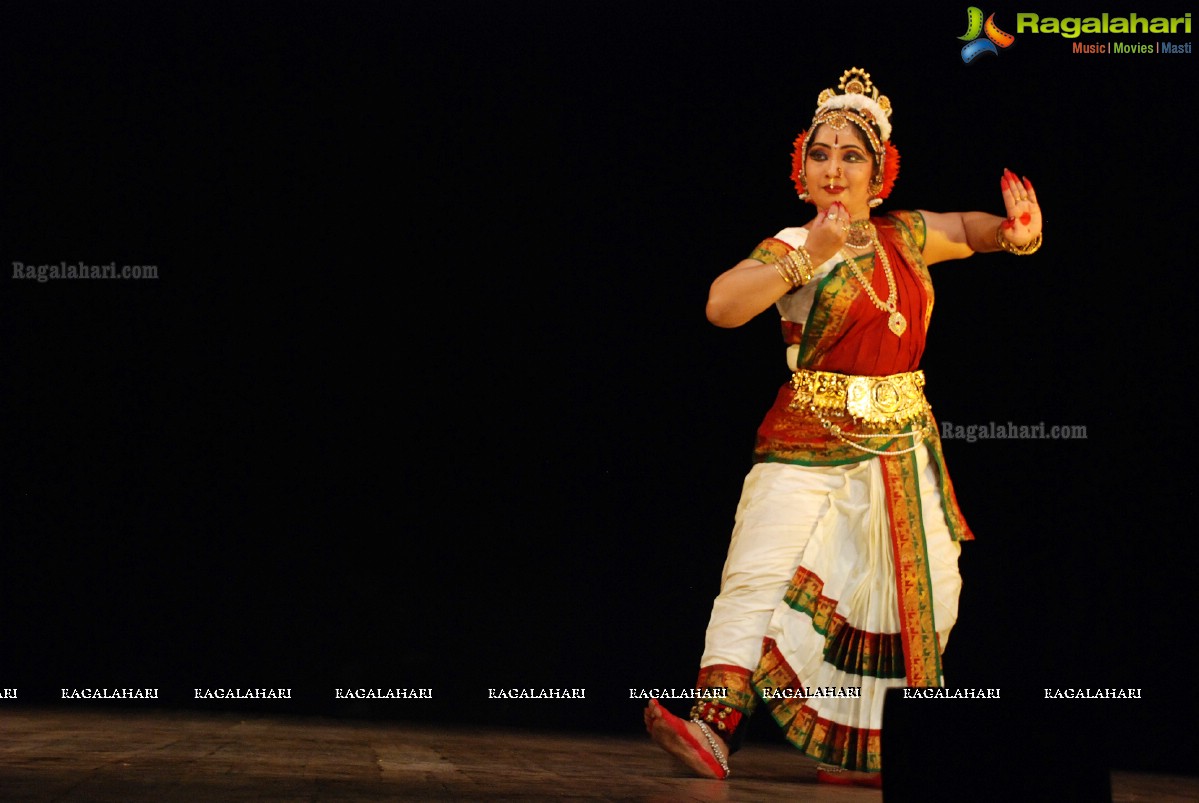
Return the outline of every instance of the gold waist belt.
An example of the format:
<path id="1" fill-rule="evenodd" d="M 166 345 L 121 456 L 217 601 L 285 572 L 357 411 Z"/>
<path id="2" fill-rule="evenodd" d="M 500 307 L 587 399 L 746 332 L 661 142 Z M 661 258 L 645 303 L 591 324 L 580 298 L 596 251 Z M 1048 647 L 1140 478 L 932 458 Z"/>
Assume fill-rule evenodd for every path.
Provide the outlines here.
<path id="1" fill-rule="evenodd" d="M 856 376 L 805 369 L 796 369 L 790 383 L 795 393 L 788 407 L 793 411 L 808 409 L 820 415 L 850 416 L 857 421 L 876 427 L 887 426 L 902 426 L 926 417 L 928 405 L 923 392 L 925 382 L 923 372 L 919 371 L 883 376 Z"/>

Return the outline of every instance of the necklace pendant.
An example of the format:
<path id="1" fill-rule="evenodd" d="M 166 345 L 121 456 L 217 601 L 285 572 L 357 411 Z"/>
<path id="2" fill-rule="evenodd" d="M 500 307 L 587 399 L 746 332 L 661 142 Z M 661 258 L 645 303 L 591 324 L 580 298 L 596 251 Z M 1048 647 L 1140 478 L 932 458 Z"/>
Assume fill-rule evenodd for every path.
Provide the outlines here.
<path id="1" fill-rule="evenodd" d="M 902 335 L 906 329 L 907 325 L 906 319 L 900 311 L 895 311 L 888 317 L 888 327 L 897 337 Z"/>

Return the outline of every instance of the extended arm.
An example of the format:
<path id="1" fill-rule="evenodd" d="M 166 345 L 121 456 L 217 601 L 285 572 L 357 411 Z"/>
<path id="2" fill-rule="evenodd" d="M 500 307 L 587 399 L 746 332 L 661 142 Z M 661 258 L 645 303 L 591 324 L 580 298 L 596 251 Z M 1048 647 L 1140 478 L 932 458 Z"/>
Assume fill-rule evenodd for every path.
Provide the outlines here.
<path id="1" fill-rule="evenodd" d="M 1041 236 L 1043 222 L 1035 191 L 1027 178 L 1022 180 L 1006 169 L 1000 184 L 1008 218 L 980 212 L 941 213 L 923 212 L 927 229 L 924 259 L 927 264 L 967 257 L 977 252 L 993 252 L 1001 249 L 1000 237 L 1016 250 L 1028 247 Z"/>

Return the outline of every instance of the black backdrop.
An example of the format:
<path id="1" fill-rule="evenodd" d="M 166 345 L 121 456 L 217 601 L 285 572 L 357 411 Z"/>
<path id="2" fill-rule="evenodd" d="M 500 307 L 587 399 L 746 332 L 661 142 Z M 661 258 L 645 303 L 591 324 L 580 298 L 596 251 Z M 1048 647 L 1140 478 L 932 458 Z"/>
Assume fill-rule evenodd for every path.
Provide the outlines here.
<path id="1" fill-rule="evenodd" d="M 946 442 L 947 460 L 978 541 L 964 548 L 962 615 L 944 660 L 951 685 L 1002 687 L 1011 716 L 1043 721 L 1042 687 L 1140 687 L 1142 700 L 1102 703 L 1113 761 L 1125 767 L 1194 771 L 1194 479 L 1188 382 L 1196 289 L 1187 214 L 1194 212 L 1193 54 L 1078 54 L 1057 34 L 1018 34 L 1012 48 L 963 63 L 964 14 L 907 5 L 879 12 L 788 3 L 356 3 L 342 5 L 54 4 L 5 14 L 2 338 L 3 688 L 19 688 L 17 704 L 62 705 L 61 688 L 158 687 L 158 707 L 222 707 L 194 699 L 194 687 L 288 687 L 293 700 L 224 708 L 617 731 L 635 731 L 640 707 L 629 688 L 686 687 L 693 677 L 755 426 L 786 375 L 776 323 L 767 315 L 738 330 L 716 330 L 702 316 L 708 283 L 764 237 L 806 218 L 787 179 L 791 141 L 844 68 L 864 66 L 891 99 L 903 169 L 888 208 L 1001 210 L 998 182 L 1004 166 L 1034 179 L 1047 219 L 1045 247 L 1032 259 L 990 254 L 936 267 L 937 304 L 925 361 L 931 400 L 942 422 L 1085 425 L 1086 440 Z M 13 262 L 155 264 L 157 280 L 40 282 L 10 278 Z M 338 687 L 433 687 L 434 700 L 350 705 L 332 698 Z M 486 699 L 492 687 L 585 687 L 585 701 L 506 702 Z M 1083 36 L 1079 41 L 1192 41 L 1192 35 Z M 1017 9 L 983 9 L 1011 33 Z M 1181 17 L 1185 5 L 1161 2 L 1144 14 Z"/>

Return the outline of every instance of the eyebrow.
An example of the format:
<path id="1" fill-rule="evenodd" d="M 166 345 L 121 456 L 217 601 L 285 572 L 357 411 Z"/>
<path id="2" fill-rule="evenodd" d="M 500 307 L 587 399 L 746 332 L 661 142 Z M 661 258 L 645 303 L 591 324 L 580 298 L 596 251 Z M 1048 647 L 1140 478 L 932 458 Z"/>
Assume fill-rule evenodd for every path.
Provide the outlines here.
<path id="1" fill-rule="evenodd" d="M 844 145 L 835 145 L 824 142 L 817 141 L 813 141 L 812 146 L 822 146 L 829 149 L 845 149 L 850 148 L 864 151 L 864 148 L 859 144 L 851 142 Z"/>

